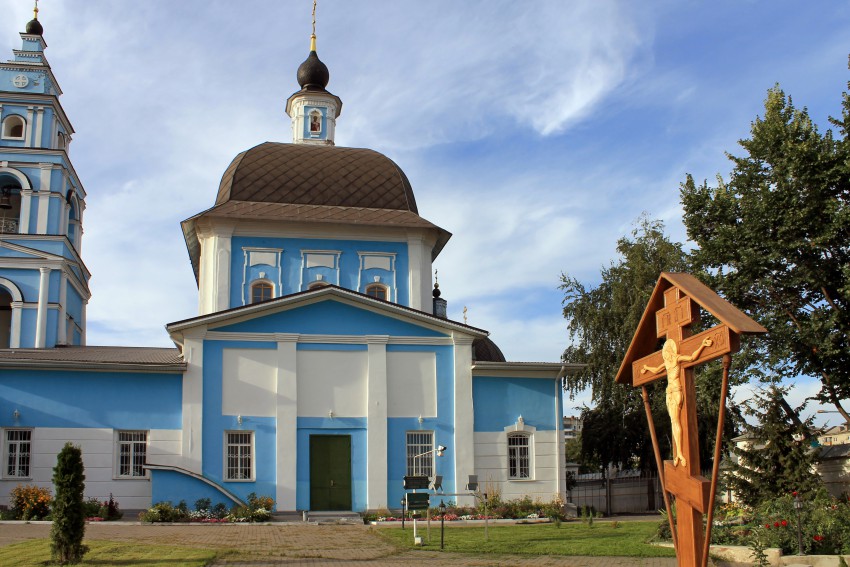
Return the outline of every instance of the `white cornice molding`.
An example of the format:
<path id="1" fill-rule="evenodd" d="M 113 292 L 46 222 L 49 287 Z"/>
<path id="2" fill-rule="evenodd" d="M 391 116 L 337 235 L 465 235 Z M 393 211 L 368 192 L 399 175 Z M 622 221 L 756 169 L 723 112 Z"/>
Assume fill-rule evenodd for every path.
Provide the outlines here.
<path id="1" fill-rule="evenodd" d="M 558 379 L 564 374 L 574 374 L 586 366 L 585 365 L 568 363 L 518 362 L 476 362 L 472 366 L 472 377 L 521 378 L 539 378 Z"/>
<path id="2" fill-rule="evenodd" d="M 449 346 L 453 344 L 450 338 L 377 335 L 361 335 L 303 334 L 255 333 L 213 331 L 209 331 L 204 336 L 205 340 L 226 341 L 269 342 L 295 342 L 303 344 L 337 344 L 341 345 L 352 344 L 364 345 L 369 344 L 414 345 L 437 346 Z"/>

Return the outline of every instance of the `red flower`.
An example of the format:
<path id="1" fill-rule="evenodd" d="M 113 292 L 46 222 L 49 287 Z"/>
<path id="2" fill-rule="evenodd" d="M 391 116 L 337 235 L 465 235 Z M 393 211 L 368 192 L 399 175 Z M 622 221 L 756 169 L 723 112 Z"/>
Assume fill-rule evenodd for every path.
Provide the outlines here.
<path id="1" fill-rule="evenodd" d="M 784 527 L 788 526 L 787 525 L 787 521 L 785 520 L 781 520 L 781 525 Z"/>
<path id="2" fill-rule="evenodd" d="M 768 529 L 770 528 L 770 524 L 768 523 L 769 524 L 765 524 L 765 528 Z"/>
<path id="3" fill-rule="evenodd" d="M 778 527 L 780 526 L 780 522 L 776 521 L 775 523 L 774 521 L 774 526 L 777 527 Z"/>
<path id="4" fill-rule="evenodd" d="M 795 498 L 796 497 L 798 496 L 798 492 L 797 491 L 793 491 L 792 494 Z"/>
<path id="5" fill-rule="evenodd" d="M 820 535 L 817 535 L 813 536 L 814 541 L 819 542 L 821 542 L 824 538 L 824 536 Z"/>

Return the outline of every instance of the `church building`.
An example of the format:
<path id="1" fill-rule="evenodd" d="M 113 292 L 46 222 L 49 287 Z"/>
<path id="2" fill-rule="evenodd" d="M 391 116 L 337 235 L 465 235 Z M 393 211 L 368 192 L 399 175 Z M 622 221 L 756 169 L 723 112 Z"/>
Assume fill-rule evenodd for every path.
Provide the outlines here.
<path id="1" fill-rule="evenodd" d="M 440 477 L 442 490 L 463 504 L 472 504 L 470 476 L 499 490 L 504 500 L 528 495 L 546 500 L 565 492 L 561 379 L 575 364 L 508 362 L 484 330 L 448 318 L 431 266 L 452 235 L 419 215 L 411 183 L 396 163 L 376 151 L 334 145 L 343 100 L 328 91 L 329 71 L 317 55 L 314 34 L 308 58 L 297 69 L 298 90 L 285 101 L 292 128 L 292 142 L 264 142 L 239 153 L 224 171 L 217 192 L 210 186 L 211 207 L 181 222 L 198 290 L 198 316 L 165 325 L 175 348 L 109 347 L 86 345 L 86 305 L 91 295 L 81 249 L 86 192 L 68 157 L 74 131 L 58 100 L 62 92 L 45 57 L 43 31 L 35 13 L 12 60 L 0 64 L 0 424 L 0 504 L 7 504 L 11 489 L 20 484 L 49 486 L 58 451 L 69 441 L 81 447 L 86 468 L 86 496 L 103 499 L 112 493 L 123 509 L 142 509 L 160 501 L 244 502 L 249 492 L 274 497 L 277 511 L 359 511 L 399 507 L 405 475 Z"/>

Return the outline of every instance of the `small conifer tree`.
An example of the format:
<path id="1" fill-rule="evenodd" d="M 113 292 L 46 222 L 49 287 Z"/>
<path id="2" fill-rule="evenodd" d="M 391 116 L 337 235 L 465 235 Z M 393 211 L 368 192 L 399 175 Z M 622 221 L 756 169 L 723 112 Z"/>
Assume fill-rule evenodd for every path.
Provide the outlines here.
<path id="1" fill-rule="evenodd" d="M 805 495 L 812 494 L 823 484 L 815 470 L 817 452 L 812 448 L 811 441 L 810 423 L 801 421 L 796 410 L 792 409 L 784 399 L 785 389 L 773 385 L 765 391 L 756 394 L 753 406 L 745 411 L 758 418 L 759 423 L 749 431 L 749 442 L 743 447 L 732 448 L 733 453 L 738 456 L 738 462 L 733 464 L 727 480 L 734 492 L 745 504 L 754 507 L 768 500 L 795 492 Z"/>
<path id="2" fill-rule="evenodd" d="M 85 517 L 83 497 L 85 485 L 85 477 L 81 449 L 67 442 L 58 456 L 53 478 L 55 497 L 53 512 L 53 525 L 51 531 L 51 551 L 54 559 L 63 565 L 79 562 L 88 548 L 82 544 L 85 527 Z"/>

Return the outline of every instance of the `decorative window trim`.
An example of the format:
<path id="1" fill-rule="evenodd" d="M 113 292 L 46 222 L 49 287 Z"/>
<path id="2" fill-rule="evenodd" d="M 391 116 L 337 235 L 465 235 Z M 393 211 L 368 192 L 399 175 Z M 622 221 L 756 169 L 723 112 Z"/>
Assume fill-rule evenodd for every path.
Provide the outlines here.
<path id="1" fill-rule="evenodd" d="M 319 138 L 322 136 L 323 132 L 322 124 L 323 114 L 318 108 L 312 108 L 307 113 L 307 130 L 310 137 L 315 137 Z M 317 126 L 316 130 L 312 129 L 314 124 L 313 117 L 319 117 L 315 122 Z"/>
<path id="2" fill-rule="evenodd" d="M 405 471 L 407 476 L 418 474 L 430 477 L 434 475 L 434 453 L 432 452 L 419 458 L 414 462 L 413 456 L 429 451 L 433 451 L 435 447 L 435 433 L 431 430 L 408 430 L 405 434 Z M 412 436 L 421 436 L 420 440 L 413 437 L 413 444 L 411 441 Z M 427 437 L 430 438 L 430 442 L 424 439 Z"/>
<path id="3" fill-rule="evenodd" d="M 275 292 L 275 287 L 274 283 L 264 277 L 263 279 L 252 280 L 249 286 L 249 296 L 250 304 L 258 303 L 260 301 L 265 301 L 276 297 Z M 260 286 L 266 286 L 270 287 L 270 296 L 267 298 L 263 298 L 259 300 L 255 301 L 254 296 L 254 289 Z"/>
<path id="4" fill-rule="evenodd" d="M 222 477 L 225 482 L 255 482 L 255 436 L 254 431 L 238 430 L 228 430 L 224 432 L 223 447 L 223 473 Z M 230 451 L 231 447 L 243 449 L 239 451 L 235 451 L 231 456 Z M 242 461 L 248 459 L 247 467 Z"/>
<path id="5" fill-rule="evenodd" d="M 3 431 L 2 441 L 3 445 L 3 459 L 2 478 L 7 479 L 25 480 L 32 479 L 32 460 L 33 428 L 5 428 Z M 9 468 L 12 447 L 16 447 L 15 469 L 14 473 L 10 473 Z M 26 439 L 10 439 L 12 433 L 19 433 L 27 433 Z M 20 449 L 20 445 L 26 443 L 27 452 L 23 454 Z M 20 461 L 25 459 L 25 470 L 21 470 L 21 465 Z"/>
<path id="6" fill-rule="evenodd" d="M 300 280 L 298 289 L 302 291 L 309 289 L 309 285 L 317 280 L 310 280 L 310 274 L 322 275 L 308 271 L 320 268 L 330 270 L 332 276 L 327 280 L 323 280 L 333 284 L 340 285 L 340 257 L 343 252 L 336 250 L 324 250 L 302 249 L 301 254 Z M 329 257 L 331 265 L 323 264 L 308 265 L 320 259 L 322 257 Z M 334 278 L 336 281 L 329 281 Z"/>
<path id="7" fill-rule="evenodd" d="M 515 423 L 504 428 L 505 437 L 504 442 L 507 452 L 506 456 L 507 458 L 506 468 L 508 480 L 520 482 L 534 480 L 535 476 L 534 474 L 535 470 L 534 461 L 535 454 L 534 447 L 534 436 L 537 427 L 526 424 L 524 418 L 520 415 Z M 513 437 L 523 437 L 527 439 L 527 444 L 528 476 L 524 477 L 511 474 L 511 452 L 510 439 Z"/>
<path id="8" fill-rule="evenodd" d="M 9 140 L 14 140 L 18 141 L 25 140 L 27 128 L 27 119 L 18 114 L 9 114 L 2 122 L 2 139 Z M 11 122 L 18 122 L 21 127 L 21 136 L 14 136 L 10 134 L 11 129 L 15 127 Z"/>
<path id="9" fill-rule="evenodd" d="M 507 456 L 508 460 L 507 464 L 508 480 L 515 481 L 526 481 L 534 479 L 533 438 L 533 434 L 522 432 L 514 432 L 507 435 Z M 523 440 L 525 443 L 518 443 L 511 445 L 513 440 Z M 527 472 L 523 476 L 523 470 Z"/>
<path id="10" fill-rule="evenodd" d="M 307 288 L 309 290 L 314 290 L 329 286 L 330 284 L 327 282 L 323 280 L 318 280 L 309 284 Z"/>
<path id="11" fill-rule="evenodd" d="M 115 460 L 114 479 L 132 479 L 137 480 L 149 478 L 149 473 L 144 466 L 147 462 L 148 449 L 150 436 L 148 430 L 114 430 L 115 446 Z M 126 445 L 128 448 L 128 458 L 129 460 L 127 465 L 128 473 L 122 474 L 122 458 L 124 454 L 122 450 Z M 140 451 L 141 453 L 141 463 L 135 463 Z"/>

